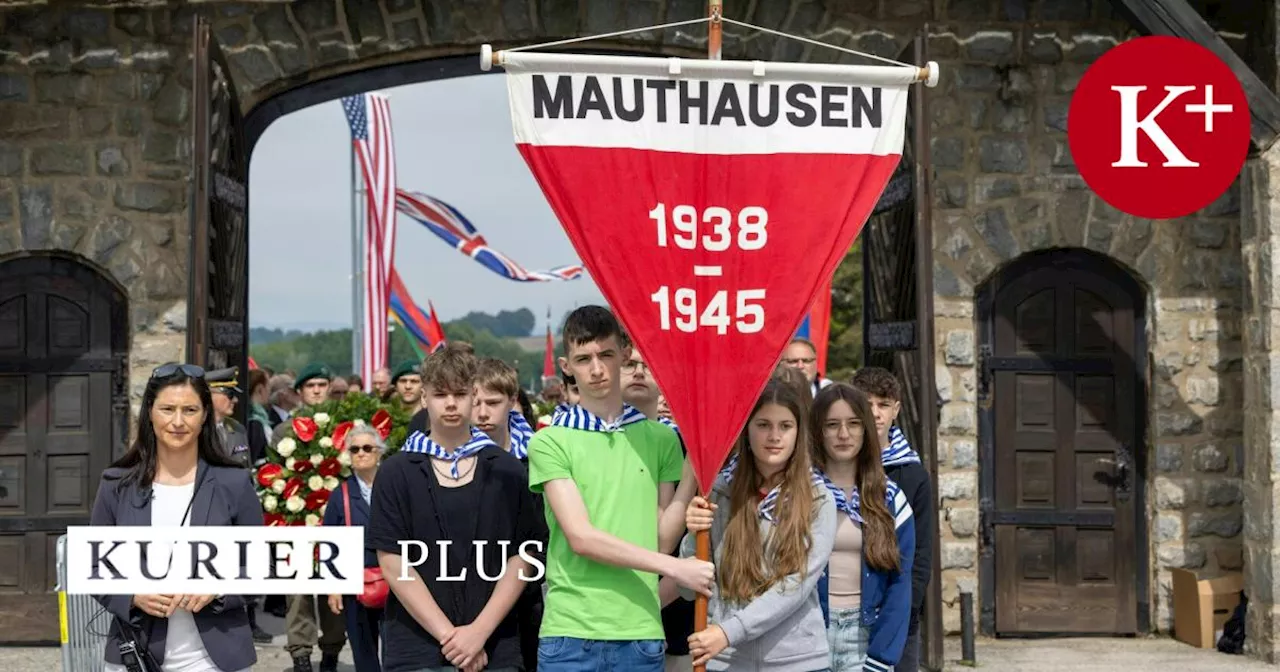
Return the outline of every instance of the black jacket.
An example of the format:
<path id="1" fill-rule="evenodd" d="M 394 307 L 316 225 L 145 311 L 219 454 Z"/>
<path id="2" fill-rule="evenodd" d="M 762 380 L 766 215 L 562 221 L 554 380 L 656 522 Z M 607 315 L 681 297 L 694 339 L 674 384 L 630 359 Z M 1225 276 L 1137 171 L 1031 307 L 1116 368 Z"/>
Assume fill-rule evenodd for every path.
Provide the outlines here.
<path id="1" fill-rule="evenodd" d="M 911 505 L 915 521 L 916 547 L 912 570 L 912 610 L 908 634 L 917 634 L 927 588 L 931 578 L 934 559 L 934 541 L 930 537 L 933 520 L 936 514 L 936 504 L 932 494 L 929 473 L 919 461 L 885 467 L 886 475 L 899 486 Z"/>

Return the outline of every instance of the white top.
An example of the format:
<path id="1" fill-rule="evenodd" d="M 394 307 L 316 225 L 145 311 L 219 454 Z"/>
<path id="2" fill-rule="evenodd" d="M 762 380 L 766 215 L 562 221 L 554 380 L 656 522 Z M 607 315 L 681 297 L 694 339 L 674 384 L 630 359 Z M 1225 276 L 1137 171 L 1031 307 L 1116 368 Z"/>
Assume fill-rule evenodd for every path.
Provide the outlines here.
<path id="1" fill-rule="evenodd" d="M 179 607 L 169 618 L 166 638 L 164 660 L 162 667 L 163 672 L 222 672 L 209 657 L 202 641 L 192 613 Z M 191 515 L 187 514 L 188 506 L 194 494 L 194 483 L 180 486 L 153 483 L 154 496 L 151 505 L 151 526 L 181 526 L 185 514 L 189 525 Z M 107 663 L 104 672 L 127 672 L 124 666 Z M 152 561 L 155 567 L 162 566 L 158 558 Z M 238 672 L 251 672 L 248 668 Z"/>

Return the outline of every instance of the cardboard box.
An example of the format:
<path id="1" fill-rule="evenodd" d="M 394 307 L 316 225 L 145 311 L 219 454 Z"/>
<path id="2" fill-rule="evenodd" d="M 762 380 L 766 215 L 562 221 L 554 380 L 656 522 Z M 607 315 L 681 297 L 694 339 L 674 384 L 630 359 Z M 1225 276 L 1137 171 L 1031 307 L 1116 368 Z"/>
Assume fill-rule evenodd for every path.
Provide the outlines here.
<path id="1" fill-rule="evenodd" d="M 1243 574 L 1231 573 L 1210 579 L 1200 578 L 1195 572 L 1184 569 L 1171 569 L 1172 580 L 1175 638 L 1198 648 L 1214 648 L 1224 625 L 1240 602 L 1240 593 L 1243 587 Z"/>

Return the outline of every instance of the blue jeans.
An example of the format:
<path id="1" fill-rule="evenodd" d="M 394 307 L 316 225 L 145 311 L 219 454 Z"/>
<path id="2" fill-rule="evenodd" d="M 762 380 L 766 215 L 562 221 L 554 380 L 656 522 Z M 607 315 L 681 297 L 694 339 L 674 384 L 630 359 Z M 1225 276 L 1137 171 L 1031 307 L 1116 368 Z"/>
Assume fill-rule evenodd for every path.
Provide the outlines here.
<path id="1" fill-rule="evenodd" d="M 664 672 L 666 641 L 661 639 L 649 640 L 589 640 L 567 637 L 544 637 L 539 639 L 538 654 L 538 672 Z"/>

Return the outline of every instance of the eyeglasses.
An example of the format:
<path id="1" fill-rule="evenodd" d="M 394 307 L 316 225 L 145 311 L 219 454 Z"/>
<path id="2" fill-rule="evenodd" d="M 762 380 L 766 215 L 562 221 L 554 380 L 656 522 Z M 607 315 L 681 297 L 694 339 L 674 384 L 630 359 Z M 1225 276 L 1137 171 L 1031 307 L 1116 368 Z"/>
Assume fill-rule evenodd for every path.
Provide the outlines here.
<path id="1" fill-rule="evenodd" d="M 635 373 L 641 367 L 647 374 L 650 370 L 649 366 L 644 362 L 632 360 L 626 360 L 621 367 L 621 371 L 626 374 L 631 374 Z"/>
<path id="2" fill-rule="evenodd" d="M 375 453 L 378 449 L 376 445 L 360 444 L 362 445 L 353 445 L 349 447 L 349 451 L 353 454 L 358 454 L 362 452 Z"/>
<path id="3" fill-rule="evenodd" d="M 196 365 L 171 362 L 162 365 L 154 369 L 151 375 L 153 379 L 171 377 L 180 371 L 188 377 L 193 378 L 204 378 L 205 374 L 205 370 L 201 367 Z"/>

